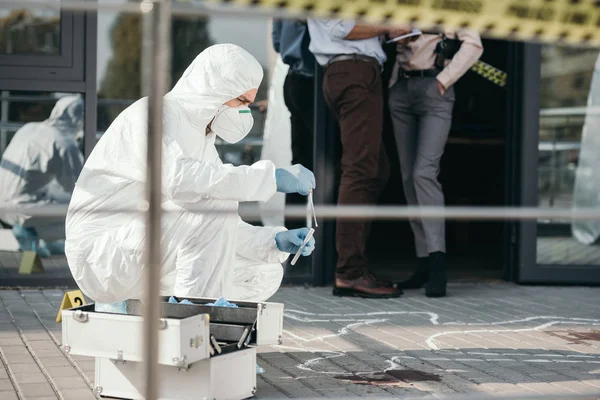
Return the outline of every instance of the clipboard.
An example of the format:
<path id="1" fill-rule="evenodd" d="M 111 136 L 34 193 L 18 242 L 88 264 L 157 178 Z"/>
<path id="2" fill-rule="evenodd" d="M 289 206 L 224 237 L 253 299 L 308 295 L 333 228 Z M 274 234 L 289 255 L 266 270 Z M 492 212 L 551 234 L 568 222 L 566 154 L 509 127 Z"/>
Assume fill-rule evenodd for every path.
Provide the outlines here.
<path id="1" fill-rule="evenodd" d="M 419 29 L 415 28 L 411 31 L 411 32 L 404 35 L 399 36 L 390 40 L 385 43 L 389 44 L 394 43 L 402 40 L 408 38 L 421 35 L 422 33 Z"/>

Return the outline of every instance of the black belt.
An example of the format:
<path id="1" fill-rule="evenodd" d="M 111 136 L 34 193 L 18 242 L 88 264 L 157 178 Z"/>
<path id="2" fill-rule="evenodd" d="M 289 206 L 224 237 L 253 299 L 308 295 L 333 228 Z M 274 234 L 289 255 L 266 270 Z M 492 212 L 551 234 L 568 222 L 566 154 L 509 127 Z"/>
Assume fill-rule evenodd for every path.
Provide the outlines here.
<path id="1" fill-rule="evenodd" d="M 304 73 L 303 73 L 289 69 L 288 74 L 289 75 L 300 78 L 312 79 L 315 77 L 313 76 L 307 75 Z"/>
<path id="2" fill-rule="evenodd" d="M 326 67 L 330 66 L 331 64 L 343 61 L 359 61 L 375 63 L 379 66 L 380 65 L 377 59 L 373 58 L 373 57 L 356 54 L 350 54 L 346 55 L 338 55 L 331 58 L 326 65 Z"/>
<path id="3" fill-rule="evenodd" d="M 407 79 L 413 77 L 436 77 L 441 71 L 437 69 L 429 69 L 427 70 L 413 70 L 409 71 L 399 70 L 398 73 L 398 77 L 399 79 L 403 78 Z"/>

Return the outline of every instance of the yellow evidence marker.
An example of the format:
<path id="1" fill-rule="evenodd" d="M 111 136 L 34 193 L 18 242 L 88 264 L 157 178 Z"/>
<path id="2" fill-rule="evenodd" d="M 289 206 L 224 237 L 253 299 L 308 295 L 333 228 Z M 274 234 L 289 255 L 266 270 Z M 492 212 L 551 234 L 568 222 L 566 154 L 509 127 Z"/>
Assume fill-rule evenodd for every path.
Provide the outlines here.
<path id="1" fill-rule="evenodd" d="M 44 272 L 43 266 L 40 258 L 37 252 L 33 251 L 24 251 L 22 257 L 19 270 L 19 274 L 26 274 L 39 273 Z"/>
<path id="2" fill-rule="evenodd" d="M 80 290 L 70 291 L 65 293 L 60 307 L 56 318 L 56 322 L 62 322 L 62 310 L 68 309 L 81 306 L 86 304 L 85 298 Z"/>

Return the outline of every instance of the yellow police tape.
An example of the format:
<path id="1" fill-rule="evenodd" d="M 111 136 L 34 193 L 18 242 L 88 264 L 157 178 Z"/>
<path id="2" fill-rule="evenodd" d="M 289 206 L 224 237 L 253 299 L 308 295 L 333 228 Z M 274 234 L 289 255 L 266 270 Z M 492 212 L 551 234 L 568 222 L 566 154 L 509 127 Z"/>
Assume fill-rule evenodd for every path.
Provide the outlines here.
<path id="1" fill-rule="evenodd" d="M 382 22 L 403 24 L 411 23 L 422 29 L 442 26 L 448 29 L 465 28 L 473 29 L 486 36 L 519 40 L 530 39 L 553 42 L 558 41 L 571 44 L 582 43 L 600 46 L 600 4 L 594 0 L 207 0 L 215 4 L 223 4 L 259 8 L 284 9 L 291 12 L 308 12 L 317 17 L 331 17 L 347 19 L 362 19 L 367 22 L 374 23 Z"/>
<path id="2" fill-rule="evenodd" d="M 487 80 L 503 88 L 506 85 L 507 73 L 497 68 L 482 61 L 478 61 L 471 67 L 471 71 L 472 71 L 478 74 Z"/>

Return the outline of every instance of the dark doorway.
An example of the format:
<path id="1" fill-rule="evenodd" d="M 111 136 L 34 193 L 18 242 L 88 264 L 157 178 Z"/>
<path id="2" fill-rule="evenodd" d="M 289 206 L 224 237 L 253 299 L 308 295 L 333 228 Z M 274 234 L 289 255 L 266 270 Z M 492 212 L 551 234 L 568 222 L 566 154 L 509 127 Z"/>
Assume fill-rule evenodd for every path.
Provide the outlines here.
<path id="1" fill-rule="evenodd" d="M 440 179 L 443 186 L 447 206 L 507 206 L 507 167 L 509 160 L 507 126 L 509 121 L 507 101 L 507 88 L 498 87 L 470 70 L 455 86 L 456 100 L 453 117 L 453 125 L 442 161 Z M 505 222 L 480 222 L 446 221 L 446 232 L 450 279 L 486 278 L 503 278 L 504 272 L 506 243 Z M 401 279 L 410 274 L 415 262 L 414 243 L 408 221 L 380 222 L 374 223 L 369 245 L 369 253 L 374 272 L 379 276 L 386 278 Z M 391 124 L 388 118 L 385 133 L 385 139 L 392 168 L 390 180 L 381 200 L 381 204 L 390 205 L 406 204 L 401 185 L 401 179 Z M 481 60 L 510 74 L 510 42 L 484 39 L 484 53 Z"/>

